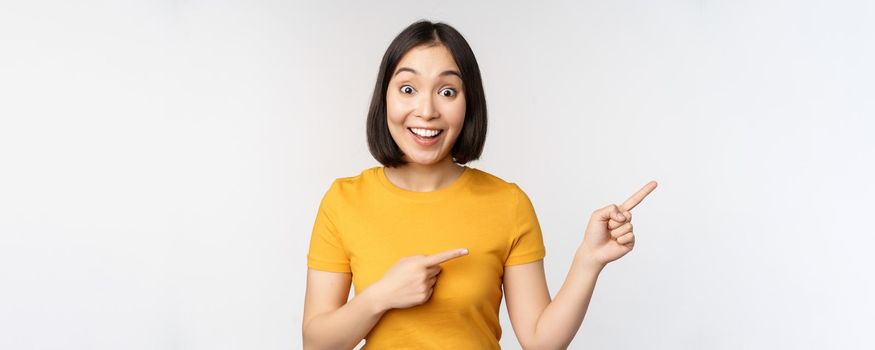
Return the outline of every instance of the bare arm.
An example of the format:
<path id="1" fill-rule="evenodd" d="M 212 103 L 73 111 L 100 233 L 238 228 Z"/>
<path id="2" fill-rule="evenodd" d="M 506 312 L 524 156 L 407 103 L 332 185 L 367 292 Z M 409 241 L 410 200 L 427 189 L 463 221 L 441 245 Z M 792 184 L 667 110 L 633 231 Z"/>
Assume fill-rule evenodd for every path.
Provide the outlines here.
<path id="1" fill-rule="evenodd" d="M 307 350 L 330 349 L 352 349 L 362 341 L 380 319 L 387 309 L 382 306 L 371 294 L 367 288 L 347 302 L 351 280 L 351 273 L 326 272 L 308 268 L 307 287 L 302 329 L 303 337 L 303 347 Z"/>
<path id="2" fill-rule="evenodd" d="M 598 276 L 607 264 L 620 258 L 632 250 L 635 242 L 631 221 L 632 217 L 631 210 L 656 188 L 657 182 L 651 181 L 619 206 L 612 204 L 593 212 L 587 227 L 584 240 L 576 252 L 569 273 L 554 300 L 550 301 L 545 281 L 542 263 L 523 264 L 506 268 L 504 277 L 508 308 L 515 331 L 525 349 L 566 349 L 576 334 L 588 308 Z M 526 286 L 533 286 L 532 291 L 526 291 Z"/>
<path id="3" fill-rule="evenodd" d="M 578 331 L 590 302 L 597 278 L 603 266 L 587 262 L 578 252 L 562 287 L 551 302 L 544 271 L 543 259 L 530 263 L 505 267 L 504 284 L 507 308 L 515 334 L 523 349 L 529 350 L 554 349 L 566 349 Z"/>
<path id="4" fill-rule="evenodd" d="M 534 332 L 534 343 L 537 349 L 566 349 L 577 333 L 581 325 L 589 305 L 598 277 L 604 266 L 582 258 L 580 254 L 576 254 L 569 272 L 562 286 L 555 297 L 543 311 L 537 321 Z"/>
<path id="5" fill-rule="evenodd" d="M 303 328 L 305 349 L 352 349 L 368 334 L 386 311 L 397 308 L 407 308 L 427 302 L 431 296 L 434 284 L 441 270 L 440 263 L 468 255 L 467 249 L 453 249 L 429 255 L 419 255 L 402 257 L 388 270 L 380 280 L 372 284 L 347 303 L 351 277 L 351 273 L 321 271 L 308 269 L 308 276 Z"/>

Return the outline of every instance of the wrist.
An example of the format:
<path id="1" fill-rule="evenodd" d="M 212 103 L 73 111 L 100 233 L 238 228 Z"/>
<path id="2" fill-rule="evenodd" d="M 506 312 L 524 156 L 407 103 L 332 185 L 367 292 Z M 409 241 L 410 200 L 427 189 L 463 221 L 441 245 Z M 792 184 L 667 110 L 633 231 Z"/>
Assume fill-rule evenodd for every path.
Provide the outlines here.
<path id="1" fill-rule="evenodd" d="M 594 259 L 592 254 L 588 254 L 581 249 L 578 249 L 574 256 L 574 264 L 578 264 L 590 270 L 595 270 L 593 271 L 600 272 L 608 264 Z"/>
<path id="2" fill-rule="evenodd" d="M 373 313 L 378 314 L 384 313 L 390 309 L 383 300 L 380 296 L 378 291 L 374 288 L 366 288 L 361 295 L 366 303 L 370 308 Z"/>

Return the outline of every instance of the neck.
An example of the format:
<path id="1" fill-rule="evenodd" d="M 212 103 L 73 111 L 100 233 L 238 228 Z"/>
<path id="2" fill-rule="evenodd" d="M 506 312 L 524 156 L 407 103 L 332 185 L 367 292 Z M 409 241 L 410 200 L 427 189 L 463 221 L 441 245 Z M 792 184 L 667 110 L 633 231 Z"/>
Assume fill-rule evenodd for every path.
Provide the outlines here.
<path id="1" fill-rule="evenodd" d="M 410 191 L 421 192 L 431 192 L 448 186 L 454 182 L 464 172 L 464 167 L 454 163 L 450 157 L 446 157 L 443 161 L 432 164 L 419 164 L 408 160 L 408 164 L 393 168 L 385 167 L 384 171 L 388 179 L 394 184 L 399 187 Z"/>

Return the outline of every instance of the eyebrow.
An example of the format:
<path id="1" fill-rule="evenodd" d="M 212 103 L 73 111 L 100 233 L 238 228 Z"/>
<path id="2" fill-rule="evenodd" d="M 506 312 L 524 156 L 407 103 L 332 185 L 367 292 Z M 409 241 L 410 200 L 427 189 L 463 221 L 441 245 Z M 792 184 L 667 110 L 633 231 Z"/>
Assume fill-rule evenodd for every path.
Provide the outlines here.
<path id="1" fill-rule="evenodd" d="M 455 75 L 461 79 L 461 76 L 459 72 L 455 70 L 446 70 L 439 74 L 439 76 Z M 402 67 L 397 70 L 393 76 L 398 75 L 399 73 L 403 71 L 407 71 L 418 75 L 419 73 L 415 70 L 411 68 L 407 67 Z"/>

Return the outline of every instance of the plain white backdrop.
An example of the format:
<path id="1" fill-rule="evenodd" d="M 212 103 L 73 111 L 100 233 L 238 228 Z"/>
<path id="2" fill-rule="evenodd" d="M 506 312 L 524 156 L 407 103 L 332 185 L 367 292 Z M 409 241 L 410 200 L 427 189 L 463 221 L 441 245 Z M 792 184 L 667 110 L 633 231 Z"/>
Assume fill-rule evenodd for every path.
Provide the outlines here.
<path id="1" fill-rule="evenodd" d="M 335 177 L 350 176 L 378 163 L 367 152 L 364 120 L 381 56 L 394 35 L 419 18 L 455 25 L 471 44 L 483 74 L 489 111 L 488 141 L 481 160 L 467 164 L 519 184 L 534 202 L 547 246 L 545 264 L 551 295 L 559 291 L 592 210 L 625 199 L 652 179 L 660 184 L 634 211 L 636 249 L 604 269 L 572 349 L 872 349 L 875 343 L 867 334 L 875 322 L 871 215 L 875 151 L 875 5 L 865 1 L 669 1 L 489 2 L 87 1 L 1 1 L 0 10 L 0 349 L 299 349 L 308 243 L 319 200 Z M 502 301 L 502 347 L 519 349 Z"/>

